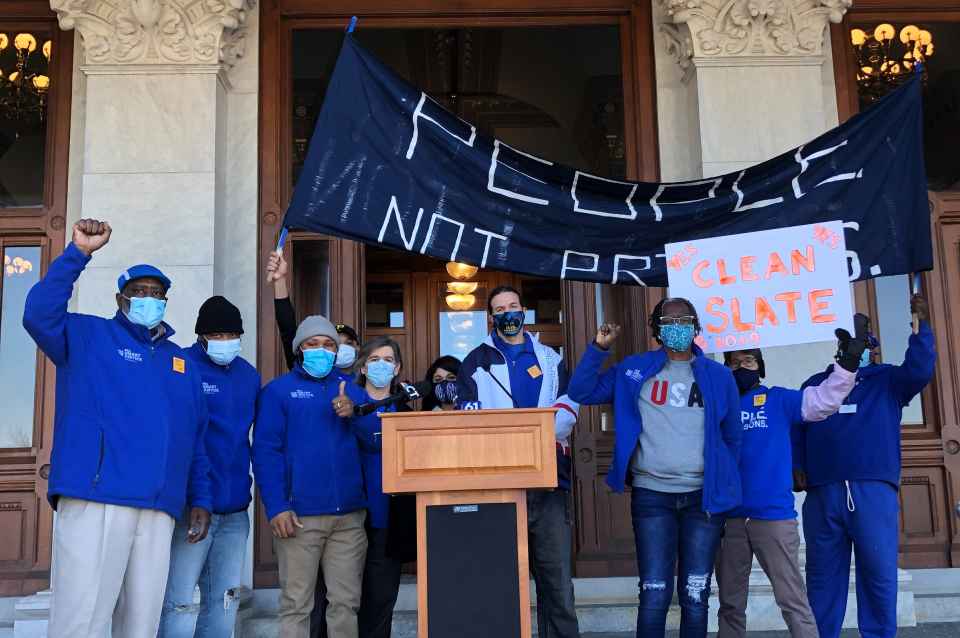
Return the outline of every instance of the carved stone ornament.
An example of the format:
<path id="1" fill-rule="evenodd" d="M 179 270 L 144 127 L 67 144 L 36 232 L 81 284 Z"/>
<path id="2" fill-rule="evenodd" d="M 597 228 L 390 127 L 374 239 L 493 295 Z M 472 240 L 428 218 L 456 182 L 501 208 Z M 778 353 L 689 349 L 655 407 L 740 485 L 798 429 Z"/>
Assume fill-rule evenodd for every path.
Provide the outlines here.
<path id="1" fill-rule="evenodd" d="M 687 70 L 683 63 L 693 57 L 716 57 L 817 56 L 822 54 L 827 22 L 839 23 L 853 0 L 656 0 L 671 24 L 662 25 L 661 32 L 667 40 L 669 52 L 681 61 L 681 67 Z"/>
<path id="2" fill-rule="evenodd" d="M 80 33 L 84 47 L 84 63 L 89 64 L 141 65 L 146 64 L 223 64 L 231 67 L 244 52 L 245 24 L 247 12 L 255 7 L 256 0 L 51 0 L 51 8 L 57 13 L 60 27 L 66 30 L 76 28 Z"/>

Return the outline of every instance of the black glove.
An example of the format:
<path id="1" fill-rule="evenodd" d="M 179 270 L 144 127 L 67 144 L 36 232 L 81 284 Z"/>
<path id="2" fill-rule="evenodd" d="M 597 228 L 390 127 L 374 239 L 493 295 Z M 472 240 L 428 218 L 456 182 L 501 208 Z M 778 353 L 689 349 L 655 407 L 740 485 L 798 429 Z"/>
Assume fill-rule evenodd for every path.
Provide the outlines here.
<path id="1" fill-rule="evenodd" d="M 854 317 L 855 336 L 851 337 L 848 331 L 839 328 L 835 331 L 838 341 L 838 350 L 835 356 L 836 360 L 841 367 L 851 372 L 857 372 L 863 353 L 867 347 L 867 334 L 869 326 L 869 319 L 865 314 L 857 313 Z"/>

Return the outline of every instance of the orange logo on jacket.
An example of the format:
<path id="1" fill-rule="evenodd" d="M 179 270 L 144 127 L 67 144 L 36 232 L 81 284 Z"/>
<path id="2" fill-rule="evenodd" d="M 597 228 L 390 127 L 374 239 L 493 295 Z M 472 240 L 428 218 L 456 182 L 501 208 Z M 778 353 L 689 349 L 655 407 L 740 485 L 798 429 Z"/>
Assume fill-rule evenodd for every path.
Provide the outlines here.
<path id="1" fill-rule="evenodd" d="M 177 357 L 172 357 L 172 365 L 173 371 L 181 374 L 185 373 L 185 360 L 181 358 Z"/>

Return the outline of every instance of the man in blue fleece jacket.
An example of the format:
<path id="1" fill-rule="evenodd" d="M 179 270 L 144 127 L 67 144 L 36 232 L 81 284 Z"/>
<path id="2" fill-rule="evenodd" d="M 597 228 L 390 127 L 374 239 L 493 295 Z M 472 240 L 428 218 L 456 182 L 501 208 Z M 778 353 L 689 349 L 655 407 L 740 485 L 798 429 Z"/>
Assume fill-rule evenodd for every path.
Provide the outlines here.
<path id="1" fill-rule="evenodd" d="M 901 465 L 900 438 L 902 409 L 932 380 L 936 358 L 927 302 L 917 294 L 911 300 L 911 310 L 919 317 L 918 331 L 910 336 L 905 359 L 901 365 L 875 364 L 867 353 L 857 374 L 856 385 L 836 414 L 820 422 L 807 424 L 803 436 L 807 494 L 803 509 L 803 524 L 807 550 L 806 576 L 808 593 L 821 638 L 836 638 L 840 633 L 846 608 L 851 552 L 856 551 L 856 584 L 859 631 L 864 638 L 892 638 L 896 633 L 898 526 L 898 492 Z M 833 367 L 810 378 L 803 387 L 822 383 Z M 872 347 L 879 345 L 871 336 Z"/>
<path id="2" fill-rule="evenodd" d="M 288 638 L 307 638 L 319 566 L 327 587 L 327 633 L 332 638 L 356 638 L 367 537 L 364 527 L 366 505 L 358 441 L 348 419 L 353 416 L 353 403 L 362 401 L 362 389 L 333 372 L 338 346 L 338 334 L 332 322 L 321 316 L 309 316 L 301 323 L 292 342 L 296 362 L 293 370 L 269 383 L 261 392 L 254 432 L 253 455 L 254 473 L 274 536 L 281 589 L 279 615 L 281 636 Z"/>
<path id="3" fill-rule="evenodd" d="M 182 515 L 177 521 L 172 544 L 170 570 L 158 638 L 229 638 L 233 633 L 239 602 L 236 591 L 242 582 L 243 562 L 249 531 L 248 506 L 251 500 L 251 456 L 249 434 L 254 419 L 261 378 L 255 368 L 240 356 L 243 325 L 240 310 L 222 296 L 212 296 L 200 306 L 195 328 L 198 339 L 186 352 L 199 371 L 210 417 L 205 441 L 211 469 L 213 511 L 209 533 L 203 541 L 195 542 L 189 533 L 190 519 Z M 199 606 L 194 604 L 194 593 L 199 581 L 201 597 Z"/>
<path id="4" fill-rule="evenodd" d="M 153 638 L 157 632 L 166 581 L 174 519 L 189 505 L 194 539 L 205 537 L 211 506 L 209 466 L 203 443 L 208 417 L 197 369 L 186 353 L 169 339 L 175 331 L 162 320 L 171 281 L 154 266 L 140 265 L 129 268 L 118 278 L 117 312 L 112 319 L 66 312 L 74 285 L 95 251 L 107 244 L 112 231 L 108 223 L 85 218 L 74 225 L 72 241 L 27 296 L 22 324 L 57 369 L 56 415 L 48 494 L 51 505 L 57 509 L 51 587 L 53 591 L 49 629 L 50 636 L 102 636 L 112 624 L 114 636 Z"/>

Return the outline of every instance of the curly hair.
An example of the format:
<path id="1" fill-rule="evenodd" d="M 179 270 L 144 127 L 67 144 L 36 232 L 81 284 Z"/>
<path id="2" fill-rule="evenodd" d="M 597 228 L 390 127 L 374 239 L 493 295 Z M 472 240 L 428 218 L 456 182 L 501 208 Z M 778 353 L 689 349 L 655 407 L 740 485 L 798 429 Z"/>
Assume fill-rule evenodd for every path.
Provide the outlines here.
<path id="1" fill-rule="evenodd" d="M 691 302 L 685 298 L 679 297 L 673 298 L 665 298 L 658 302 L 649 317 L 648 324 L 655 339 L 662 344 L 660 337 L 660 325 L 663 315 L 663 309 L 666 304 L 671 303 L 681 303 L 685 304 L 689 311 L 690 315 L 694 317 L 694 326 L 697 335 L 702 330 L 697 311 Z"/>

